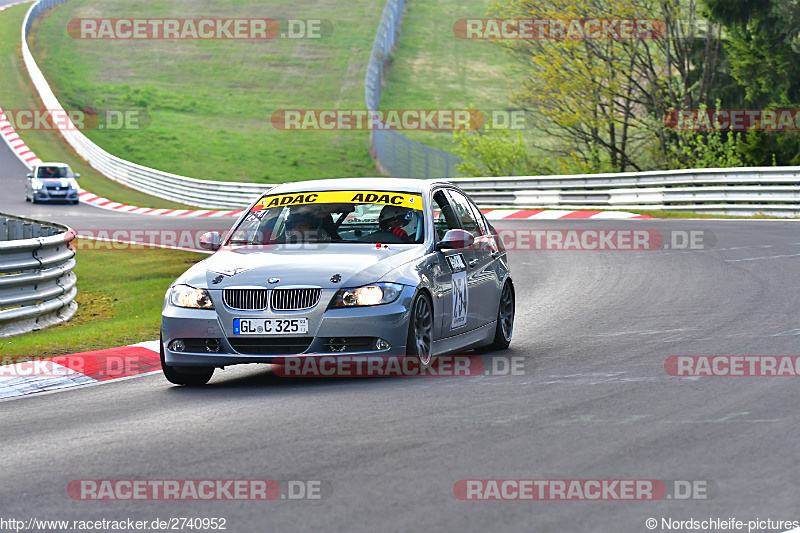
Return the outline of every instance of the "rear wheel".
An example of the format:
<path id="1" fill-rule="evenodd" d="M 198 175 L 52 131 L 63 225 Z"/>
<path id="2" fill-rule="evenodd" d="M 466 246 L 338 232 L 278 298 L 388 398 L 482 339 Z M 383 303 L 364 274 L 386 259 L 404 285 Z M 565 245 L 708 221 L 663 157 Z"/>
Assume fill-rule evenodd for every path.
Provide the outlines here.
<path id="1" fill-rule="evenodd" d="M 431 359 L 431 354 L 433 323 L 433 313 L 432 304 L 430 298 L 426 292 L 420 291 L 416 296 L 412 304 L 407 341 L 407 355 L 418 357 L 421 364 L 428 365 Z"/>
<path id="2" fill-rule="evenodd" d="M 500 350 L 506 349 L 510 344 L 513 332 L 515 309 L 515 297 L 513 287 L 510 282 L 506 282 L 502 290 L 497 317 L 497 322 L 494 340 L 490 347 L 493 349 Z"/>
<path id="3" fill-rule="evenodd" d="M 160 357 L 162 369 L 165 376 L 168 381 L 176 385 L 195 386 L 201 386 L 206 384 L 211 378 L 215 369 L 214 367 L 176 367 L 167 365 L 165 362 L 163 343 L 160 338 Z"/>

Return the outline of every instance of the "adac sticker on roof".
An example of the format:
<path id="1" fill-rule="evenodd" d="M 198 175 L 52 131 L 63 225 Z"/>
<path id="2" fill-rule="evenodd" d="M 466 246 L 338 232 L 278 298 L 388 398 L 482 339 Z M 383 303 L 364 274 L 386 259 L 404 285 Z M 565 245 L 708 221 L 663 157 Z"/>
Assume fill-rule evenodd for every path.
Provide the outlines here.
<path id="1" fill-rule="evenodd" d="M 312 192 L 272 195 L 265 196 L 252 208 L 253 212 L 276 207 L 295 205 L 336 203 L 373 204 L 394 205 L 418 210 L 422 210 L 422 200 L 421 195 L 405 193 L 378 191 L 321 191 L 319 192 Z"/>

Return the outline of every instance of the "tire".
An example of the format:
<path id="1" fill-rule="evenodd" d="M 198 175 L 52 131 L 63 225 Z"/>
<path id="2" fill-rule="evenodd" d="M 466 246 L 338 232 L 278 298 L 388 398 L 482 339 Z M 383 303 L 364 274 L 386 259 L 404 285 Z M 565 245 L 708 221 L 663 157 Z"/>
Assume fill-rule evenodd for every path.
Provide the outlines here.
<path id="1" fill-rule="evenodd" d="M 515 309 L 515 296 L 513 286 L 508 280 L 504 285 L 501 295 L 500 302 L 498 307 L 497 322 L 494 339 L 489 348 L 495 350 L 504 350 L 509 347 L 513 333 L 513 329 Z"/>
<path id="2" fill-rule="evenodd" d="M 75 205 L 79 204 L 79 200 L 78 200 L 71 201 L 71 204 Z"/>
<path id="3" fill-rule="evenodd" d="M 164 353 L 163 342 L 160 338 L 160 359 L 163 373 L 167 380 L 173 384 L 193 387 L 205 385 L 211 378 L 215 370 L 215 367 L 174 367 L 166 364 Z"/>
<path id="4" fill-rule="evenodd" d="M 415 297 L 413 301 L 409 318 L 409 326 L 407 340 L 407 347 L 406 352 L 408 356 L 416 356 L 424 367 L 429 364 L 432 357 L 431 353 L 433 325 L 433 306 L 429 295 L 424 291 L 420 291 Z"/>

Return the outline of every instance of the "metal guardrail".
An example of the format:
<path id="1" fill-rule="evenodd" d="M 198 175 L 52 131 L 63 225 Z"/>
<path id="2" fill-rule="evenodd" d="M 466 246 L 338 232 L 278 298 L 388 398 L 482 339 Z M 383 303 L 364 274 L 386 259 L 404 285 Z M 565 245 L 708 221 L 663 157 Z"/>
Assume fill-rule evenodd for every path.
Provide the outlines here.
<path id="1" fill-rule="evenodd" d="M 37 330 L 67 321 L 75 314 L 78 306 L 74 300 L 77 293 L 76 283 L 77 279 L 73 271 L 75 264 L 75 250 L 68 244 L 76 237 L 73 231 L 65 226 L 0 214 L 0 337 L 7 337 Z"/>
<path id="2" fill-rule="evenodd" d="M 756 168 L 679 170 L 629 173 L 523 177 L 464 178 L 451 180 L 469 193 L 484 208 L 509 208 L 620 209 L 685 211 L 706 214 L 739 215 L 748 216 L 758 214 L 785 217 L 800 217 L 800 167 L 762 167 Z"/>
<path id="3" fill-rule="evenodd" d="M 160 171 L 130 162 L 108 153 L 89 139 L 69 123 L 60 129 L 61 134 L 74 150 L 94 168 L 109 178 L 122 184 L 151 195 L 173 201 L 200 207 L 214 209 L 237 209 L 246 207 L 271 185 L 230 182 L 218 182 L 191 178 Z M 43 11 L 68 0 L 41 0 L 30 8 L 23 23 L 21 45 L 23 59 L 32 82 L 47 110 L 63 110 L 32 55 L 27 42 L 27 37 L 34 21 Z"/>
<path id="4" fill-rule="evenodd" d="M 388 129 L 373 114 L 373 122 L 381 125 L 371 131 L 372 150 L 376 158 L 379 170 L 394 177 L 423 178 L 448 178 L 456 176 L 460 158 L 438 149 L 431 148 L 420 142 L 412 140 L 400 132 Z M 365 99 L 367 110 L 378 111 L 387 61 L 396 41 L 405 5 L 405 0 L 388 0 L 384 9 L 381 21 L 377 31 L 365 77 Z"/>

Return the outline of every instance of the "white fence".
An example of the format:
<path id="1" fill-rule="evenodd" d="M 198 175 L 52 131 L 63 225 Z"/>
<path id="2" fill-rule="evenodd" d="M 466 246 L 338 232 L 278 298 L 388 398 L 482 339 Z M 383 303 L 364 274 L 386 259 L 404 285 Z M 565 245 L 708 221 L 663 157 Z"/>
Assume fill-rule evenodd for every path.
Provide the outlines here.
<path id="1" fill-rule="evenodd" d="M 532 208 L 668 210 L 725 215 L 748 215 L 763 214 L 769 216 L 800 217 L 800 167 L 766 167 L 758 168 L 681 170 L 616 174 L 594 174 L 532 177 L 460 178 L 451 180 L 468 192 L 483 208 Z"/>
<path id="2" fill-rule="evenodd" d="M 74 314 L 78 307 L 74 300 L 77 292 L 76 285 L 77 278 L 72 270 L 75 266 L 75 250 L 68 245 L 75 237 L 74 232 L 65 226 L 40 222 L 7 215 L 0 215 L 0 338 L 37 330 L 69 320 Z"/>

